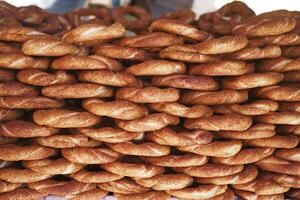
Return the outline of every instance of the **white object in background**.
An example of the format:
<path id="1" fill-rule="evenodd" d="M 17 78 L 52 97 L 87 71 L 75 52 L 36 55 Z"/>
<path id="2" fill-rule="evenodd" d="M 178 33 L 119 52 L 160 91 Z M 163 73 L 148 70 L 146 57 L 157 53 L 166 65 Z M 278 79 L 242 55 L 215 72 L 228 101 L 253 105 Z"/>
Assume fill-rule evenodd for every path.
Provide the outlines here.
<path id="1" fill-rule="evenodd" d="M 34 5 L 35 5 L 44 9 L 46 9 L 52 6 L 56 1 L 57 0 L 7 0 L 5 1 L 17 7 L 23 6 Z"/>

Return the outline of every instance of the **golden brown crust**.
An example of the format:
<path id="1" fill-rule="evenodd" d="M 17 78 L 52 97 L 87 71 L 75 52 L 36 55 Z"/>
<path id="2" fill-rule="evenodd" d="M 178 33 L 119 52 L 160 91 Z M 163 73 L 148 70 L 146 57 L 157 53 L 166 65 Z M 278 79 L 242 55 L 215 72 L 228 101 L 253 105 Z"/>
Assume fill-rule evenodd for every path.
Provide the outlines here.
<path id="1" fill-rule="evenodd" d="M 63 56 L 69 54 L 74 54 L 78 52 L 79 51 L 76 47 L 66 43 L 60 41 L 55 38 L 38 38 L 34 39 L 28 40 L 22 44 L 22 51 L 25 55 L 38 56 Z"/>
<path id="2" fill-rule="evenodd" d="M 272 112 L 258 116 L 256 118 L 258 121 L 266 123 L 277 124 L 297 125 L 300 125 L 300 113 L 292 111 L 284 111 L 282 112 Z"/>
<path id="3" fill-rule="evenodd" d="M 103 183 L 98 184 L 98 187 L 102 189 L 103 190 L 110 192 L 124 194 L 135 194 L 148 192 L 151 189 L 147 188 L 143 187 L 144 186 L 139 185 L 132 180 L 128 178 L 124 178 L 119 180 Z"/>
<path id="4" fill-rule="evenodd" d="M 222 90 L 220 91 L 211 92 L 199 91 L 188 91 L 182 94 L 180 99 L 179 101 L 184 104 L 189 104 L 196 105 L 194 104 L 213 105 L 228 104 L 241 103 L 248 100 L 248 91 L 244 91 L 226 90 Z"/>
<path id="5" fill-rule="evenodd" d="M 161 175 L 157 175 L 153 177 L 149 178 L 139 179 L 135 179 L 135 182 L 145 187 L 151 188 L 154 190 L 164 191 L 169 190 L 182 189 L 186 187 L 187 187 L 193 183 L 193 178 L 185 174 L 165 174 Z"/>
<path id="6" fill-rule="evenodd" d="M 0 53 L 16 53 L 21 51 L 21 50 L 18 45 L 11 44 L 8 42 L 2 42 L 1 40 L 0 45 Z"/>
<path id="7" fill-rule="evenodd" d="M 219 131 L 217 134 L 217 135 L 225 138 L 234 139 L 240 139 L 244 140 L 248 139 L 252 139 L 267 138 L 275 135 L 276 133 L 275 129 L 275 125 L 269 124 L 260 123 L 252 126 L 248 129 L 244 131 Z"/>
<path id="8" fill-rule="evenodd" d="M 267 73 L 255 73 L 239 76 L 228 78 L 224 78 L 221 83 L 222 88 L 227 89 L 240 90 L 244 89 L 248 89 L 258 87 L 268 86 L 277 84 L 283 80 L 283 74 L 278 73 L 274 72 L 271 72 Z"/>
<path id="9" fill-rule="evenodd" d="M 251 148 L 247 149 L 244 149 L 239 152 L 236 154 L 230 157 L 223 158 L 219 157 L 212 158 L 213 162 L 218 163 L 229 165 L 239 165 L 253 163 L 263 159 L 268 156 L 272 155 L 275 149 L 271 148 Z"/>
<path id="10" fill-rule="evenodd" d="M 180 151 L 188 152 L 206 156 L 221 157 L 230 157 L 235 155 L 236 154 L 241 150 L 242 146 L 242 142 L 239 140 L 229 140 L 227 141 L 216 141 L 208 144 L 200 145 L 185 146 L 177 147 Z"/>
<path id="11" fill-rule="evenodd" d="M 299 65 L 300 61 L 299 59 L 294 59 L 296 60 L 286 58 L 284 57 L 278 57 L 280 58 L 268 59 L 260 61 L 256 67 L 258 71 L 262 71 L 268 72 L 266 71 L 277 72 L 284 72 L 300 70 L 300 69 Z"/>
<path id="12" fill-rule="evenodd" d="M 299 176 L 287 175 L 285 174 L 273 173 L 268 172 L 264 174 L 267 178 L 269 178 L 275 182 L 283 186 L 288 187 L 296 188 L 300 188 L 300 180 Z"/>
<path id="13" fill-rule="evenodd" d="M 132 86 L 134 87 L 138 87 L 142 86 L 142 84 L 140 80 L 135 78 L 133 75 L 123 72 L 114 72 L 107 70 L 96 70 L 92 71 L 91 70 L 87 71 L 80 71 L 78 75 L 79 80 L 89 82 L 96 83 L 104 85 L 119 87 L 128 87 Z"/>
<path id="14" fill-rule="evenodd" d="M 39 144 L 45 146 L 56 148 L 63 148 L 82 147 L 94 147 L 102 145 L 100 141 L 97 141 L 86 136 L 81 134 L 58 134 L 56 135 L 49 136 L 45 137 L 39 137 L 35 138 L 35 141 Z"/>
<path id="15" fill-rule="evenodd" d="M 110 149 L 105 147 L 93 148 L 79 147 L 75 147 L 77 148 L 66 148 L 61 150 L 62 155 L 67 159 L 72 162 L 78 163 L 81 164 L 101 164 L 115 162 L 120 156 L 120 154 Z"/>
<path id="16" fill-rule="evenodd" d="M 85 45 L 90 45 L 92 46 L 102 41 L 109 40 L 117 38 L 119 38 L 125 35 L 125 29 L 123 25 L 119 23 L 115 23 L 109 26 L 93 24 L 84 24 L 77 27 L 69 31 L 62 36 L 62 41 L 68 43 L 72 44 Z"/>
<path id="17" fill-rule="evenodd" d="M 214 113 L 226 114 L 227 113 L 238 113 L 244 115 L 252 115 L 250 116 L 256 115 L 260 115 L 268 113 L 277 110 L 279 106 L 277 102 L 272 100 L 256 100 L 258 101 L 251 102 L 251 103 L 239 105 L 240 104 L 222 105 L 217 105 L 213 106 L 213 109 Z"/>
<path id="18" fill-rule="evenodd" d="M 101 121 L 101 118 L 92 114 L 88 112 L 82 112 L 63 109 L 54 109 L 50 110 L 39 110 L 34 112 L 33 117 L 34 120 L 37 124 L 42 125 L 46 125 L 51 127 L 64 128 L 86 127 L 95 125 Z"/>
<path id="19" fill-rule="evenodd" d="M 185 131 L 176 132 L 171 129 L 167 127 L 162 129 L 150 132 L 147 133 L 146 137 L 147 139 L 155 142 L 162 145 L 175 146 L 187 146 L 201 144 L 207 144 L 211 142 L 213 137 L 211 133 L 207 131 L 200 130 L 190 131 L 185 130 Z"/>
<path id="20" fill-rule="evenodd" d="M 169 146 L 161 145 L 151 142 L 145 142 L 141 144 L 135 144 L 131 142 L 122 142 L 124 143 L 108 144 L 106 145 L 115 151 L 125 155 L 144 156 L 148 156 L 152 157 L 168 155 L 170 152 L 170 148 Z"/>
<path id="21" fill-rule="evenodd" d="M 153 131 L 161 129 L 169 125 L 175 125 L 179 123 L 179 118 L 165 113 L 153 113 L 155 114 L 150 114 L 142 118 L 137 119 L 129 121 L 123 120 L 115 120 L 117 126 L 129 132 L 140 132 Z"/>
<path id="22" fill-rule="evenodd" d="M 169 194 L 176 197 L 181 198 L 193 199 L 202 200 L 212 198 L 221 194 L 225 193 L 227 186 L 206 185 L 205 185 L 201 185 L 201 186 L 189 188 L 180 189 L 176 190 L 171 190 L 165 191 Z"/>
<path id="23" fill-rule="evenodd" d="M 265 195 L 257 195 L 257 194 L 253 192 L 249 192 L 247 191 L 234 189 L 234 193 L 238 196 L 245 199 L 246 200 L 254 200 L 252 199 L 259 200 L 284 200 L 284 194 Z"/>
<path id="24" fill-rule="evenodd" d="M 233 34 L 241 34 L 245 35 L 249 37 L 261 37 L 266 36 L 279 35 L 288 32 L 293 29 L 296 25 L 296 22 L 294 18 L 288 17 L 266 17 L 258 15 L 258 16 L 253 17 L 241 24 L 236 26 L 232 29 Z"/>
<path id="25" fill-rule="evenodd" d="M 186 38 L 191 40 L 202 41 L 209 37 L 209 35 L 207 32 L 198 30 L 198 29 L 191 25 L 183 23 L 179 21 L 170 19 L 160 19 L 153 22 L 152 22 L 149 28 L 152 31 L 161 31 L 170 33 L 185 37 Z"/>
<path id="26" fill-rule="evenodd" d="M 38 96 L 36 97 L 0 97 L 0 108 L 9 109 L 44 109 L 57 108 L 61 107 L 65 104 L 63 101 L 46 97 L 42 96 Z"/>
<path id="27" fill-rule="evenodd" d="M 40 38 L 49 37 L 48 35 L 37 31 L 31 28 L 22 26 L 4 26 L 0 28 L 0 37 L 1 41 L 8 41 L 23 42 L 29 39 L 36 38 Z"/>
<path id="28" fill-rule="evenodd" d="M 241 75 L 253 72 L 255 67 L 251 64 L 246 64 L 245 62 L 241 61 L 231 61 L 223 60 L 221 61 L 213 62 L 197 65 L 191 66 L 188 71 L 188 74 L 193 75 L 217 76 L 234 76 Z"/>
<path id="29" fill-rule="evenodd" d="M 197 105 L 189 107 L 186 106 L 178 103 L 176 102 L 163 102 L 161 103 L 154 103 L 148 104 L 149 107 L 159 112 L 163 112 L 168 114 L 180 117 L 189 118 L 198 118 L 204 116 L 209 116 L 213 114 L 213 110 L 209 107 L 204 105 Z"/>
<path id="30" fill-rule="evenodd" d="M 0 96 L 37 96 L 39 92 L 36 87 L 35 87 L 25 84 L 17 82 L 6 82 L 4 83 L 0 83 Z"/>
<path id="31" fill-rule="evenodd" d="M 292 134 L 290 134 L 278 135 L 278 134 L 267 138 L 254 139 L 248 140 L 245 143 L 245 145 L 253 146 L 258 147 L 281 148 L 286 148 L 290 149 L 294 148 L 298 145 L 299 141 L 298 137 Z"/>
<path id="32" fill-rule="evenodd" d="M 157 76 L 152 78 L 152 83 L 154 86 L 163 87 L 171 87 L 183 89 L 199 90 L 208 91 L 214 91 L 218 89 L 219 88 L 218 84 L 213 78 L 204 76 L 199 76 L 179 75 L 169 75 L 165 76 Z"/>
<path id="33" fill-rule="evenodd" d="M 139 88 L 131 87 L 121 88 L 116 91 L 115 98 L 118 99 L 126 100 L 138 103 L 148 103 L 169 102 L 173 102 L 178 100 L 180 95 L 178 90 L 173 88 L 160 89 L 160 88 L 149 86 L 151 87 Z"/>
<path id="34" fill-rule="evenodd" d="M 148 110 L 147 108 L 134 103 L 128 101 L 120 100 L 106 102 L 99 99 L 94 98 L 92 99 L 87 99 L 83 100 L 82 106 L 87 110 L 92 113 L 99 116 L 104 116 L 113 118 L 117 119 L 128 120 L 132 120 L 137 119 L 143 117 L 148 114 Z"/>
<path id="35" fill-rule="evenodd" d="M 101 167 L 107 171 L 122 176 L 126 176 L 136 178 L 149 178 L 159 174 L 163 174 L 164 172 L 164 168 L 162 167 L 144 163 L 130 163 L 118 162 L 119 161 L 111 163 L 106 164 L 102 164 Z"/>
<path id="36" fill-rule="evenodd" d="M 114 193 L 114 196 L 119 200 L 139 200 L 143 199 L 152 200 L 160 199 L 161 200 L 168 200 L 170 197 L 170 195 L 165 192 L 161 191 L 151 191 L 149 192 L 142 193 L 130 194 L 122 194 Z"/>
<path id="37" fill-rule="evenodd" d="M 27 185 L 28 187 L 37 191 L 41 193 L 51 194 L 54 195 L 67 198 L 67 199 L 72 198 L 83 192 L 89 191 L 95 189 L 97 185 L 93 184 L 81 183 L 73 180 L 71 181 L 58 181 L 50 179 L 49 180 L 45 180 L 33 183 L 28 183 Z"/>
<path id="38" fill-rule="evenodd" d="M 140 158 L 148 163 L 159 166 L 168 167 L 175 167 L 175 168 L 179 167 L 183 167 L 198 166 L 206 164 L 208 161 L 208 157 L 195 154 L 186 153 L 182 155 L 169 155 L 157 157 L 142 157 Z"/>
<path id="39" fill-rule="evenodd" d="M 110 172 L 104 171 L 88 171 L 83 169 L 75 173 L 71 174 L 71 177 L 80 182 L 85 183 L 102 183 L 115 181 L 123 178 L 123 176 L 117 175 Z"/>
<path id="40" fill-rule="evenodd" d="M 108 192 L 100 189 L 98 188 L 90 190 L 89 190 L 85 192 L 81 192 L 80 194 L 73 195 L 71 196 L 75 196 L 70 199 L 74 200 L 87 200 L 85 199 L 94 200 L 98 200 L 104 197 L 108 194 Z"/>
<path id="41" fill-rule="evenodd" d="M 52 135 L 58 133 L 58 129 L 45 126 L 41 126 L 36 124 L 32 122 L 21 120 L 9 120 L 11 121 L 7 121 L 0 124 L 0 135 L 8 137 L 26 138 L 35 137 L 43 137 Z"/>
<path id="42" fill-rule="evenodd" d="M 141 48 L 146 49 L 154 49 L 158 48 L 158 49 L 170 46 L 175 44 L 179 44 L 183 43 L 183 39 L 174 35 L 166 33 L 160 32 L 155 32 L 153 33 L 148 33 L 141 35 L 132 36 L 123 38 L 119 41 L 119 45 L 129 47 Z"/>
<path id="43" fill-rule="evenodd" d="M 253 94 L 254 94 L 255 97 L 271 99 L 271 100 L 282 101 L 300 101 L 300 89 L 296 87 L 275 85 L 277 86 L 272 86 L 260 88 L 256 89 Z"/>
<path id="44" fill-rule="evenodd" d="M 1 179 L 11 183 L 30 183 L 48 179 L 49 177 L 50 179 L 51 175 L 43 174 L 38 173 L 33 171 L 29 169 L 21 169 L 7 168 L 3 168 L 5 169 L 0 169 L 0 177 Z"/>
<path id="45" fill-rule="evenodd" d="M 247 165 L 249 166 L 245 166 L 244 170 L 238 173 L 232 175 L 219 177 L 203 178 L 200 177 L 196 178 L 195 177 L 195 182 L 197 182 L 203 184 L 223 185 L 234 184 L 242 184 L 247 183 L 253 180 L 257 177 L 258 173 L 258 172 L 257 168 L 253 165 Z"/>
<path id="46" fill-rule="evenodd" d="M 50 66 L 49 65 L 50 62 L 48 58 L 36 58 L 24 55 L 21 53 L 2 53 L 0 59 L 0 66 L 1 68 L 12 69 L 46 69 Z"/>
<path id="47" fill-rule="evenodd" d="M 15 74 L 13 71 L 8 70 L 4 69 L 0 69 L 0 80 L 1 82 L 5 82 L 14 81 L 16 79 Z"/>
<path id="48" fill-rule="evenodd" d="M 271 195 L 284 193 L 288 191 L 290 187 L 286 187 L 282 186 L 271 180 L 265 179 L 261 177 L 258 177 L 258 178 L 250 182 L 242 184 L 235 184 L 231 186 L 235 189 L 242 190 L 243 190 L 251 192 L 255 192 L 256 195 Z"/>
<path id="49" fill-rule="evenodd" d="M 180 9 L 178 10 L 177 10 L 165 13 L 159 16 L 161 17 L 158 18 L 163 19 L 173 19 L 182 21 L 184 23 L 188 24 L 194 22 L 196 15 L 194 12 L 188 9 Z"/>
<path id="50" fill-rule="evenodd" d="M 23 166 L 41 174 L 55 175 L 62 174 L 70 174 L 76 172 L 80 170 L 85 166 L 83 165 L 71 162 L 64 158 L 59 158 L 61 159 L 53 160 L 47 159 L 37 160 L 27 161 L 23 161 Z"/>
<path id="51" fill-rule="evenodd" d="M 271 45 L 270 46 L 262 47 L 263 48 L 255 47 L 247 47 L 241 50 L 225 55 L 225 56 L 227 59 L 238 60 L 252 60 L 261 59 L 272 58 L 276 58 L 281 56 L 281 50 L 279 46 Z"/>
<path id="52" fill-rule="evenodd" d="M 48 194 L 42 193 L 40 193 L 34 190 L 25 188 L 23 189 L 19 189 L 5 193 L 0 194 L 0 199 L 13 200 L 23 200 L 25 199 L 38 200 L 47 195 Z"/>
<path id="53" fill-rule="evenodd" d="M 199 53 L 201 54 L 205 54 L 209 55 L 212 54 L 216 54 L 229 53 L 237 51 L 246 47 L 248 43 L 248 39 L 245 36 L 241 35 L 236 35 L 234 36 L 225 36 L 214 39 L 208 40 L 196 45 L 196 47 Z"/>
<path id="54" fill-rule="evenodd" d="M 47 86 L 59 84 L 66 84 L 75 83 L 76 79 L 74 75 L 70 74 L 68 74 L 64 71 L 57 71 L 52 74 L 53 73 L 49 73 L 36 69 L 26 69 L 19 71 L 17 75 L 17 79 L 21 82 L 26 83 L 31 85 L 42 86 Z"/>
<path id="55" fill-rule="evenodd" d="M 123 60 L 136 61 L 141 61 L 145 60 L 149 58 L 149 56 L 147 52 L 141 49 L 129 47 L 125 47 L 112 44 L 102 44 L 100 45 L 95 47 L 94 50 L 95 54 L 102 56 L 105 56 L 110 58 Z"/>
<path id="56" fill-rule="evenodd" d="M 213 131 L 227 130 L 236 131 L 244 131 L 248 129 L 252 124 L 252 119 L 251 117 L 233 113 L 232 114 L 216 115 L 204 117 L 193 119 L 186 119 L 184 123 L 185 128 L 192 129 L 201 129 Z"/>
<path id="57" fill-rule="evenodd" d="M 293 33 L 287 33 L 285 34 L 272 36 L 268 36 L 260 38 L 256 38 L 249 40 L 248 46 L 252 47 L 259 46 L 275 45 L 284 46 L 296 45 L 300 44 L 300 38 L 299 34 Z"/>
<path id="58" fill-rule="evenodd" d="M 136 139 L 137 138 L 141 138 L 139 137 L 144 135 L 143 134 L 142 132 L 129 132 L 124 130 L 111 127 L 92 128 L 88 127 L 86 128 L 79 128 L 78 131 L 83 134 L 95 140 L 110 143 L 116 143 L 125 142 Z"/>
<path id="59" fill-rule="evenodd" d="M 298 162 L 300 161 L 299 157 L 298 157 L 300 150 L 300 148 L 295 148 L 291 149 L 279 149 L 275 152 L 275 156 L 279 158 L 291 161 Z"/>
<path id="60" fill-rule="evenodd" d="M 11 183 L 3 181 L 0 181 L 0 192 L 3 193 L 13 191 L 21 187 L 22 187 L 23 184 L 21 183 Z"/>
<path id="61" fill-rule="evenodd" d="M 244 169 L 244 166 L 242 165 L 234 165 L 230 166 L 230 165 L 217 164 L 211 163 L 209 163 L 202 166 L 193 166 L 178 168 L 173 168 L 174 170 L 178 172 L 187 174 L 194 177 L 207 178 L 217 177 L 221 177 L 228 176 L 236 174 L 240 172 Z"/>
<path id="62" fill-rule="evenodd" d="M 7 144 L 5 145 L 1 145 L 0 148 L 0 159 L 2 160 L 11 161 L 30 160 L 37 160 L 46 158 L 55 155 L 57 151 L 56 149 L 45 147 L 38 145 L 32 145 L 22 146 L 14 144 Z"/>
<path id="63" fill-rule="evenodd" d="M 104 8 L 77 8 L 67 13 L 67 17 L 71 24 L 76 27 L 83 24 L 91 24 L 110 25 L 111 23 L 111 17 L 108 9 Z M 83 20 L 85 17 L 89 17 L 88 16 L 92 17 L 91 19 Z"/>
<path id="64" fill-rule="evenodd" d="M 76 83 L 74 84 L 64 84 L 49 86 L 43 87 L 42 92 L 43 95 L 54 98 L 83 98 L 102 97 L 109 97 L 113 96 L 113 89 L 99 84 L 89 83 Z"/>
<path id="65" fill-rule="evenodd" d="M 163 75 L 180 74 L 184 74 L 186 70 L 186 67 L 184 63 L 171 61 L 163 60 L 148 60 L 138 64 L 132 65 L 126 69 L 126 72 L 131 74 L 135 76 L 150 76 Z"/>
<path id="66" fill-rule="evenodd" d="M 1 123 L 3 121 L 14 120 L 19 118 L 23 116 L 24 114 L 24 112 L 20 110 L 4 109 L 0 109 L 0 119 Z"/>

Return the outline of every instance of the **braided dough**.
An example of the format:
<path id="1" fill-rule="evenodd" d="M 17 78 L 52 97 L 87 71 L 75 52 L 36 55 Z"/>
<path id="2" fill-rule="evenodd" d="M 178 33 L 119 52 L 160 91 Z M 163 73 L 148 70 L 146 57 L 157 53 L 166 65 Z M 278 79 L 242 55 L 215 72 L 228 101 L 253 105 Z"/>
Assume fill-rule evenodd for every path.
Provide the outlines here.
<path id="1" fill-rule="evenodd" d="M 155 114 L 150 114 L 145 116 L 145 117 L 129 121 L 123 120 L 115 120 L 117 126 L 129 132 L 140 132 L 153 131 L 161 129 L 169 125 L 175 125 L 179 123 L 179 118 L 165 113 L 153 113 Z"/>
<path id="2" fill-rule="evenodd" d="M 168 102 L 173 102 L 178 100 L 180 95 L 178 90 L 174 88 L 170 88 L 162 89 L 155 87 L 150 87 L 139 88 L 131 87 L 121 88 L 116 91 L 115 98 L 118 99 L 130 101 L 137 103 L 149 103 Z"/>
<path id="3" fill-rule="evenodd" d="M 17 79 L 21 82 L 26 83 L 31 85 L 42 86 L 46 86 L 64 84 L 71 84 L 76 82 L 76 79 L 74 75 L 66 73 L 65 71 L 57 71 L 52 74 L 53 73 L 49 73 L 36 69 L 25 69 L 20 71 L 19 71 L 17 75 Z"/>
<path id="4" fill-rule="evenodd" d="M 88 112 L 81 112 L 63 109 L 54 109 L 50 110 L 39 110 L 34 112 L 33 117 L 34 120 L 37 124 L 42 125 L 46 125 L 51 127 L 64 128 L 85 127 L 93 126 L 101 121 L 101 118 L 92 114 Z"/>
<path id="5" fill-rule="evenodd" d="M 61 150 L 62 155 L 67 159 L 72 162 L 82 164 L 101 164 L 115 162 L 120 156 L 120 154 L 108 148 L 103 147 L 95 148 L 75 147 L 77 148 L 66 148 Z"/>
<path id="6" fill-rule="evenodd" d="M 213 131 L 227 130 L 236 131 L 244 131 L 248 129 L 252 124 L 252 119 L 251 117 L 233 113 L 232 114 L 216 115 L 204 117 L 193 119 L 186 119 L 184 123 L 184 126 L 189 129 L 201 129 Z"/>
<path id="7" fill-rule="evenodd" d="M 162 145 L 175 146 L 187 146 L 194 145 L 207 144 L 211 142 L 213 138 L 212 134 L 210 132 L 201 130 L 189 131 L 185 130 L 185 131 L 176 132 L 171 129 L 167 127 L 162 129 L 150 132 L 147 133 L 146 138 L 157 143 Z"/>

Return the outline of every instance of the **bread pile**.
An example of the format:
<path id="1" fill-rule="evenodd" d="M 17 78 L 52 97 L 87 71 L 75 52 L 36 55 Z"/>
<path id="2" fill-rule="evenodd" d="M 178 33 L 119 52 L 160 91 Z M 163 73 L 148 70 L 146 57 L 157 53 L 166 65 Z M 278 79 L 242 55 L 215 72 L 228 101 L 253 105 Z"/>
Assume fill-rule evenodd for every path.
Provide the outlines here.
<path id="1" fill-rule="evenodd" d="M 234 1 L 214 12 L 201 15 L 198 21 L 192 11 L 182 10 L 162 15 L 160 19 L 151 19 L 149 13 L 140 7 L 134 6 L 111 9 L 78 9 L 64 15 L 51 14 L 35 6 L 17 8 L 2 1 L 0 5 L 0 82 L 0 157 L 1 161 L 0 178 L 0 200 L 35 200 L 50 194 L 74 200 L 97 200 L 110 193 L 120 200 L 166 200 L 172 196 L 185 200 L 232 200 L 235 195 L 247 200 L 280 200 L 287 196 L 293 199 L 300 199 L 300 160 L 299 138 L 300 132 L 300 60 L 300 13 L 280 10 L 257 15 L 243 3 Z M 127 13 L 137 18 L 132 21 L 125 17 Z M 126 30 L 134 32 L 136 36 L 126 36 Z"/>

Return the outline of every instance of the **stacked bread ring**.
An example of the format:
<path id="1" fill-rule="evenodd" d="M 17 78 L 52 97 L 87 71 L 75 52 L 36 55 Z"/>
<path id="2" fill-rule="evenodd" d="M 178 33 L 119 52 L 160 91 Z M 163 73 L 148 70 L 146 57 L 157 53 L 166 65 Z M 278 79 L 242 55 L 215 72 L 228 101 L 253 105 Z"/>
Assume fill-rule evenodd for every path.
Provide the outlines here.
<path id="1" fill-rule="evenodd" d="M 138 6 L 121 7 L 109 10 L 104 8 L 98 9 L 81 8 L 62 15 L 52 14 L 35 6 L 18 8 L 0 1 L 0 85 L 0 200 L 37 200 L 48 195 L 53 195 L 72 200 L 97 200 L 111 193 L 119 200 L 168 200 L 171 196 L 184 200 L 233 200 L 235 196 L 248 200 L 282 200 L 286 197 L 300 200 L 300 150 L 299 146 L 300 124 L 300 23 L 298 13 L 281 10 L 256 15 L 245 3 L 235 1 L 214 12 L 202 14 L 196 22 L 194 13 L 189 10 L 181 10 L 164 14 L 158 19 L 152 19 L 146 10 Z M 134 36 L 127 36 L 128 29 Z"/>

